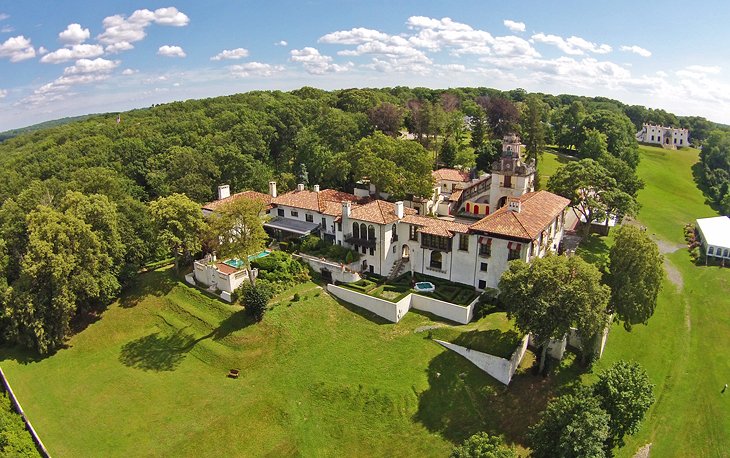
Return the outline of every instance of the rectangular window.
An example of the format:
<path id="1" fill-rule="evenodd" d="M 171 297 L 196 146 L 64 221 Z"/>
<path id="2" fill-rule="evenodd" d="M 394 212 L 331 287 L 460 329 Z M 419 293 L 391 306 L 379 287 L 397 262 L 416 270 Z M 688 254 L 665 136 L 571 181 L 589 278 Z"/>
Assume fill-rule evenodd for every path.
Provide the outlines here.
<path id="1" fill-rule="evenodd" d="M 520 259 L 521 253 L 521 246 L 516 244 L 517 248 L 509 248 L 508 255 L 508 261 L 513 260 Z"/>
<path id="2" fill-rule="evenodd" d="M 321 225 L 323 229 L 326 229 L 327 227 L 327 223 L 326 218 L 321 218 Z"/>
<path id="3" fill-rule="evenodd" d="M 342 232 L 342 224 L 343 223 L 339 222 L 337 224 L 337 230 L 338 232 Z"/>
<path id="4" fill-rule="evenodd" d="M 714 251 L 714 247 L 710 246 L 708 252 L 709 255 L 712 255 Z"/>
<path id="5" fill-rule="evenodd" d="M 450 239 L 446 237 L 437 236 L 429 234 L 422 234 L 421 239 L 421 243 L 422 247 L 438 250 L 445 251 L 449 251 L 451 247 L 450 246 Z"/>
<path id="6" fill-rule="evenodd" d="M 375 253 L 374 252 L 374 248 L 370 248 L 369 251 L 369 253 L 372 257 Z"/>
<path id="7" fill-rule="evenodd" d="M 284 209 L 277 209 L 277 213 L 279 217 L 283 217 L 285 216 L 285 212 Z"/>
<path id="8" fill-rule="evenodd" d="M 291 209 L 290 214 L 293 217 L 298 217 L 298 211 L 292 210 Z"/>
<path id="9" fill-rule="evenodd" d="M 469 235 L 467 234 L 460 234 L 459 243 L 459 250 L 464 251 L 468 251 L 469 247 Z"/>
<path id="10" fill-rule="evenodd" d="M 392 249 L 392 251 L 395 255 L 397 248 L 397 247 L 395 244 Z"/>
<path id="11" fill-rule="evenodd" d="M 305 220 L 308 222 L 313 222 L 313 215 L 309 214 L 306 214 L 305 216 Z"/>
<path id="12" fill-rule="evenodd" d="M 418 226 L 414 225 L 410 225 L 409 228 L 409 239 L 414 241 L 418 241 L 418 234 L 417 232 Z"/>
<path id="13" fill-rule="evenodd" d="M 512 178 L 511 175 L 506 175 L 504 178 L 504 182 L 503 186 L 506 187 L 510 188 L 512 187 L 511 178 Z"/>
<path id="14" fill-rule="evenodd" d="M 478 285 L 478 289 L 485 289 L 486 287 L 486 281 L 484 280 L 479 280 Z"/>
<path id="15" fill-rule="evenodd" d="M 364 246 L 362 246 L 361 251 L 362 254 L 366 254 L 366 247 Z"/>
<path id="16" fill-rule="evenodd" d="M 488 264 L 484 262 L 481 262 L 480 265 L 480 271 L 485 272 L 487 272 L 488 268 Z"/>
<path id="17" fill-rule="evenodd" d="M 482 238 L 484 239 L 480 240 L 479 247 L 479 255 L 483 257 L 487 257 L 491 256 L 491 243 L 492 239 L 490 238 Z"/>

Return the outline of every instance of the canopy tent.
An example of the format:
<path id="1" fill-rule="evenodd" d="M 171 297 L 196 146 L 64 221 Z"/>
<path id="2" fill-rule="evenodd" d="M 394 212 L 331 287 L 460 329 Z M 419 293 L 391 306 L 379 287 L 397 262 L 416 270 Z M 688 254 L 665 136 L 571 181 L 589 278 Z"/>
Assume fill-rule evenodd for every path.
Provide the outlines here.
<path id="1" fill-rule="evenodd" d="M 730 217 L 723 216 L 709 218 L 697 219 L 697 228 L 700 234 L 707 256 L 712 256 L 720 258 L 730 258 Z"/>

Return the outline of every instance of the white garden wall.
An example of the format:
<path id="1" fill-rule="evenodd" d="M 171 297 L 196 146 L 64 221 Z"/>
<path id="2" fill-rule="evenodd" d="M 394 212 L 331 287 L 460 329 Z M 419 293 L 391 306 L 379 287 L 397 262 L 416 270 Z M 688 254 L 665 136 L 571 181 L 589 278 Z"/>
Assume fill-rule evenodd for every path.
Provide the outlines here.
<path id="1" fill-rule="evenodd" d="M 405 298 L 398 303 L 394 303 L 389 301 L 377 298 L 332 284 L 327 284 L 327 291 L 342 300 L 370 311 L 396 324 L 408 309 L 407 303 L 407 298 Z"/>
<path id="2" fill-rule="evenodd" d="M 361 279 L 360 274 L 354 270 L 359 266 L 359 262 L 355 262 L 348 265 L 337 263 L 305 254 L 295 254 L 294 257 L 299 257 L 310 265 L 310 267 L 317 272 L 321 272 L 323 268 L 331 272 L 332 280 L 342 283 L 350 283 L 355 282 Z"/>
<path id="3" fill-rule="evenodd" d="M 415 309 L 431 313 L 440 317 L 445 318 L 458 323 L 465 324 L 469 323 L 473 316 L 473 311 L 476 300 L 466 307 L 417 294 L 410 294 L 410 306 Z"/>

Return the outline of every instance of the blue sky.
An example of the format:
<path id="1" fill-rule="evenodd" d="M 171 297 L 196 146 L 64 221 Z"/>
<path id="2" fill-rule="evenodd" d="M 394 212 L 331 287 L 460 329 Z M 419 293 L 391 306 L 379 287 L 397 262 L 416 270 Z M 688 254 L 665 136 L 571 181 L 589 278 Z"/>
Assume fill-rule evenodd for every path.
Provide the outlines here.
<path id="1" fill-rule="evenodd" d="M 730 2 L 626 1 L 319 1 L 62 1 L 0 1 L 0 131 L 60 117 L 99 112 L 122 111 L 168 101 L 223 95 L 257 89 L 290 90 L 307 84 L 324 89 L 405 85 L 435 87 L 478 86 L 613 97 L 625 102 L 670 110 L 680 115 L 699 115 L 730 124 L 730 55 L 727 51 Z"/>

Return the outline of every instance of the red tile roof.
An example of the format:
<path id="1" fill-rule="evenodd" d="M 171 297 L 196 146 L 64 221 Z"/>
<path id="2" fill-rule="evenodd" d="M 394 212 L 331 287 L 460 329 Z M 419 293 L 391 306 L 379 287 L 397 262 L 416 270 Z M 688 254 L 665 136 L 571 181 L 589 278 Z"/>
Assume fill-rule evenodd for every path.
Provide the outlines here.
<path id="1" fill-rule="evenodd" d="M 330 189 L 326 189 L 318 192 L 308 190 L 300 191 L 292 191 L 281 195 L 271 200 L 274 205 L 283 205 L 306 210 L 309 210 L 331 215 L 336 215 L 341 214 L 341 202 L 348 201 L 356 202 L 359 198 L 355 195 Z M 340 208 L 338 213 L 335 207 L 333 203 L 337 204 Z"/>
<path id="2" fill-rule="evenodd" d="M 351 211 L 350 218 L 352 219 L 380 224 L 390 224 L 398 220 L 395 214 L 395 204 L 381 200 L 374 200 L 362 205 L 353 206 Z M 416 210 L 409 208 L 404 208 L 404 215 L 412 215 L 416 214 Z"/>
<path id="3" fill-rule="evenodd" d="M 467 233 L 469 229 L 468 224 L 459 223 L 452 221 L 435 218 L 416 215 L 410 215 L 403 218 L 402 222 L 403 222 L 420 226 L 418 232 L 445 237 L 453 237 L 453 233 Z"/>
<path id="4" fill-rule="evenodd" d="M 570 200 L 546 191 L 538 191 L 525 194 L 520 197 L 521 207 L 520 212 L 510 211 L 507 205 L 471 225 L 469 229 L 495 234 L 530 240 L 536 239 L 539 235 L 569 204 Z"/>
<path id="5" fill-rule="evenodd" d="M 226 198 L 207 203 L 201 208 L 211 211 L 215 211 L 219 207 L 229 202 L 232 202 L 239 199 L 245 199 L 258 200 L 264 203 L 267 210 L 271 208 L 271 199 L 270 195 L 253 191 L 244 191 L 232 195 Z"/>
<path id="6" fill-rule="evenodd" d="M 444 180 L 447 181 L 466 182 L 470 182 L 470 177 L 469 172 L 461 170 L 445 168 L 443 168 L 432 172 L 432 176 L 436 181 L 440 181 Z"/>
<path id="7" fill-rule="evenodd" d="M 230 275 L 239 271 L 241 269 L 237 269 L 229 265 L 222 262 L 217 262 L 216 266 L 219 272 L 224 274 L 225 275 Z"/>
<path id="8" fill-rule="evenodd" d="M 457 202 L 461 196 L 463 192 L 463 189 L 457 189 L 451 193 L 448 200 L 451 202 Z"/>

